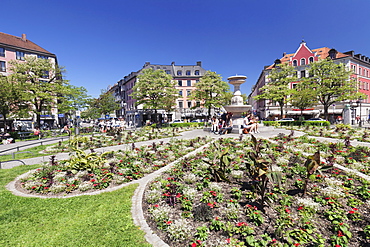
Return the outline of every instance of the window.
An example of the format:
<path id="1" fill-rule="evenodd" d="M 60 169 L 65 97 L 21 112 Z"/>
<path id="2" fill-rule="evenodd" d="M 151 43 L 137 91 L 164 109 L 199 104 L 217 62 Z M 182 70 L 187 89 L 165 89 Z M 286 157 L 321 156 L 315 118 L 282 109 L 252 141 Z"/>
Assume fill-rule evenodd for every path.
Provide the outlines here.
<path id="1" fill-rule="evenodd" d="M 37 57 L 41 59 L 48 59 L 48 57 L 46 56 L 38 55 Z"/>
<path id="2" fill-rule="evenodd" d="M 361 75 L 362 70 L 363 69 L 359 68 L 359 75 Z"/>
<path id="3" fill-rule="evenodd" d="M 178 86 L 182 86 L 182 80 L 178 80 Z"/>
<path id="4" fill-rule="evenodd" d="M 301 71 L 300 72 L 300 77 L 302 78 L 306 77 L 306 75 L 305 70 Z"/>
<path id="5" fill-rule="evenodd" d="M 0 72 L 6 72 L 6 70 L 5 61 L 0 61 Z"/>
<path id="6" fill-rule="evenodd" d="M 179 92 L 180 97 L 181 96 L 183 96 L 183 93 L 181 89 Z"/>
<path id="7" fill-rule="evenodd" d="M 293 66 L 297 66 L 297 60 L 293 60 Z"/>
<path id="8" fill-rule="evenodd" d="M 196 83 L 199 83 L 199 80 L 196 80 Z"/>
<path id="9" fill-rule="evenodd" d="M 300 62 L 300 64 L 301 66 L 306 64 L 306 61 L 303 57 Z"/>
<path id="10" fill-rule="evenodd" d="M 187 86 L 193 86 L 191 84 L 191 80 L 187 80 Z"/>
<path id="11" fill-rule="evenodd" d="M 191 90 L 187 90 L 187 96 L 191 96 Z"/>
<path id="12" fill-rule="evenodd" d="M 186 75 L 191 75 L 191 74 L 190 70 L 187 70 L 186 73 Z"/>
<path id="13" fill-rule="evenodd" d="M 293 83 L 292 85 L 292 89 L 295 89 L 297 87 L 297 83 Z"/>
<path id="14" fill-rule="evenodd" d="M 177 73 L 177 75 L 182 75 L 182 71 L 180 70 L 178 70 Z"/>
<path id="15" fill-rule="evenodd" d="M 42 77 L 42 78 L 46 79 L 49 78 L 49 71 L 44 71 Z"/>
<path id="16" fill-rule="evenodd" d="M 199 75 L 199 70 L 195 70 L 195 75 Z"/>
<path id="17" fill-rule="evenodd" d="M 355 74 L 356 72 L 356 66 L 354 65 L 352 65 L 352 69 Z"/>
<path id="18" fill-rule="evenodd" d="M 165 70 L 166 75 L 167 74 L 171 74 L 171 71 L 169 70 Z"/>
<path id="19" fill-rule="evenodd" d="M 18 51 L 16 51 L 16 59 L 19 60 L 24 60 L 24 52 Z"/>
<path id="20" fill-rule="evenodd" d="M 187 107 L 190 108 L 192 107 L 192 102 L 191 101 L 187 101 Z"/>
<path id="21" fill-rule="evenodd" d="M 183 101 L 179 101 L 178 104 L 179 104 L 179 108 L 183 108 Z"/>
<path id="22" fill-rule="evenodd" d="M 312 57 L 309 58 L 309 63 L 313 63 L 314 62 L 314 58 Z"/>
<path id="23" fill-rule="evenodd" d="M 5 49 L 1 47 L 0 48 L 0 56 L 5 57 Z"/>

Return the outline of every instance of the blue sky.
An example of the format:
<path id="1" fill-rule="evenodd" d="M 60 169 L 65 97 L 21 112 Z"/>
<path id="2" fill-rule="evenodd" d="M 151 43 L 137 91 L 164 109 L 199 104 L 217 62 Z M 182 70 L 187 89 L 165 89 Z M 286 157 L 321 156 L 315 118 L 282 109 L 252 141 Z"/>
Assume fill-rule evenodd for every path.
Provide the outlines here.
<path id="1" fill-rule="evenodd" d="M 208 70 L 216 71 L 226 81 L 227 77 L 237 74 L 247 75 L 248 79 L 242 87 L 242 93 L 249 94 L 251 88 L 257 80 L 264 66 L 271 64 L 285 52 L 294 54 L 303 38 L 307 43 L 308 47 L 312 49 L 326 46 L 344 52 L 352 50 L 370 57 L 370 0 L 311 0 L 307 1 L 287 0 L 115 0 L 97 1 L 93 0 L 1 0 L 1 32 L 17 36 L 27 33 L 27 38 L 49 51 L 56 54 L 60 65 L 67 69 L 66 77 L 74 86 L 84 86 L 92 97 L 98 97 L 102 90 L 115 83 L 131 72 L 141 69 L 145 62 L 156 64 L 169 64 L 173 61 L 179 65 L 195 65 L 197 61 L 202 61 L 202 67 Z"/>

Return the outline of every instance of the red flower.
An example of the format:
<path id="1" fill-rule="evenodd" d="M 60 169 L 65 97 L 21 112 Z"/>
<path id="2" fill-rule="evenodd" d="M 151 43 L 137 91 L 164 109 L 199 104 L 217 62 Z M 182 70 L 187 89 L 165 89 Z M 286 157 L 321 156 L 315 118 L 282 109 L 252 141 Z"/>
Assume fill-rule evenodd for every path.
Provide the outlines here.
<path id="1" fill-rule="evenodd" d="M 159 206 L 160 205 L 156 204 L 152 206 L 158 208 Z"/>
<path id="2" fill-rule="evenodd" d="M 344 236 L 344 233 L 343 235 L 342 231 L 339 230 L 337 236 L 340 237 Z"/>
<path id="3" fill-rule="evenodd" d="M 249 225 L 245 222 L 241 222 L 237 223 L 238 228 L 239 227 L 241 226 L 245 226 Z"/>
<path id="4" fill-rule="evenodd" d="M 301 243 L 298 243 L 294 244 L 294 246 L 299 246 L 300 244 Z"/>
<path id="5" fill-rule="evenodd" d="M 182 195 L 178 193 L 176 196 L 176 198 L 180 198 Z"/>
<path id="6" fill-rule="evenodd" d="M 286 213 L 290 213 L 291 211 L 287 208 L 285 209 Z"/>
<path id="7" fill-rule="evenodd" d="M 230 238 L 226 239 L 227 244 L 228 243 L 232 242 L 231 241 Z"/>
<path id="8" fill-rule="evenodd" d="M 301 206 L 300 207 L 299 206 L 297 210 L 301 210 L 305 207 Z"/>
<path id="9" fill-rule="evenodd" d="M 191 246 L 192 247 L 196 247 L 198 245 L 196 243 L 192 243 Z"/>
<path id="10" fill-rule="evenodd" d="M 351 208 L 355 211 L 359 210 L 356 208 L 355 208 Z"/>
<path id="11" fill-rule="evenodd" d="M 166 224 L 169 225 L 173 222 L 171 221 L 167 221 Z"/>
<path id="12" fill-rule="evenodd" d="M 351 211 L 353 210 L 349 211 L 349 214 L 354 214 L 355 212 L 356 211 Z"/>

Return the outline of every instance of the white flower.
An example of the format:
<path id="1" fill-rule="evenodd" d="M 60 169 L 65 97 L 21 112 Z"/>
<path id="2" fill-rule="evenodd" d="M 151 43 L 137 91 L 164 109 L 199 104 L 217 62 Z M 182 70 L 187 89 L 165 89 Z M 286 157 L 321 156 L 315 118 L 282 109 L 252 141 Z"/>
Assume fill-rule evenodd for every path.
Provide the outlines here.
<path id="1" fill-rule="evenodd" d="M 195 189 L 190 187 L 186 187 L 183 189 L 183 193 L 184 197 L 188 198 L 189 200 L 193 200 L 197 194 L 199 192 Z"/>
<path id="2" fill-rule="evenodd" d="M 220 184 L 216 182 L 211 182 L 209 185 L 209 189 L 212 191 L 221 192 L 222 188 L 221 184 Z"/>
<path id="3" fill-rule="evenodd" d="M 342 193 L 342 188 L 338 187 L 333 187 L 329 186 L 327 187 L 322 189 L 322 193 L 327 197 L 332 197 L 336 198 L 343 197 L 344 195 L 343 191 Z"/>
<path id="4" fill-rule="evenodd" d="M 327 177 L 325 178 L 325 182 L 328 186 L 337 187 L 335 186 L 340 186 L 344 183 L 340 180 L 338 180 L 334 178 Z"/>
<path id="5" fill-rule="evenodd" d="M 231 171 L 231 176 L 234 178 L 242 178 L 243 176 L 243 171 L 239 170 L 235 170 Z"/>
<path id="6" fill-rule="evenodd" d="M 181 241 L 186 239 L 191 236 L 191 233 L 192 229 L 189 223 L 186 219 L 179 219 L 169 225 L 167 229 L 167 231 L 169 234 L 170 238 L 176 241 Z"/>
<path id="7" fill-rule="evenodd" d="M 297 198 L 297 204 L 299 205 L 303 205 L 305 207 L 310 208 L 315 211 L 316 211 L 320 210 L 321 206 L 321 204 L 319 203 L 314 202 L 312 198 Z"/>
<path id="8" fill-rule="evenodd" d="M 190 184 L 195 183 L 198 179 L 198 177 L 193 173 L 186 173 L 185 175 L 184 173 L 183 179 L 186 183 Z"/>

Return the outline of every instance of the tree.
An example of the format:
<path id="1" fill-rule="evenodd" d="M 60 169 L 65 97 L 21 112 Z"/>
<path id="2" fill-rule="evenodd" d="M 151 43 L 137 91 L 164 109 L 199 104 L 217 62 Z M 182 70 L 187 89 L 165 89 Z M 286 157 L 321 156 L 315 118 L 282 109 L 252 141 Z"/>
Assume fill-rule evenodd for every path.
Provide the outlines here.
<path id="1" fill-rule="evenodd" d="M 41 114 L 50 110 L 57 105 L 57 100 L 65 93 L 66 89 L 67 81 L 62 78 L 62 69 L 48 59 L 43 59 L 32 56 L 27 56 L 24 61 L 18 61 L 14 60 L 10 62 L 12 74 L 8 75 L 8 79 L 23 89 L 20 93 L 22 100 L 30 106 L 28 109 L 36 114 L 36 121 L 38 126 L 40 126 Z"/>
<path id="2" fill-rule="evenodd" d="M 4 122 L 4 126 L 5 128 L 6 124 L 7 118 L 11 113 L 15 113 L 21 109 L 24 105 L 20 96 L 21 89 L 18 84 L 14 83 L 15 82 L 10 81 L 8 77 L 0 75 L 0 113 L 3 117 Z M 4 128 L 5 133 L 8 129 Z"/>
<path id="3" fill-rule="evenodd" d="M 78 110 L 81 110 L 86 109 L 89 105 L 91 99 L 89 95 L 87 95 L 87 91 L 86 88 L 82 87 L 78 87 L 73 85 L 66 85 L 66 89 L 64 95 L 60 98 L 58 106 L 58 111 L 63 113 L 67 113 L 74 112 Z"/>
<path id="4" fill-rule="evenodd" d="M 309 71 L 310 76 L 301 82 L 305 84 L 307 88 L 311 88 L 315 92 L 318 102 L 323 105 L 324 109 L 324 118 L 328 119 L 328 110 L 331 105 L 335 103 L 347 100 L 358 99 L 362 94 L 357 91 L 357 82 L 352 78 L 350 76 L 352 72 L 346 69 L 345 65 L 341 63 L 337 64 L 332 60 L 328 58 L 311 64 Z"/>
<path id="5" fill-rule="evenodd" d="M 106 90 L 102 90 L 100 95 L 99 98 L 91 100 L 89 109 L 91 110 L 91 113 L 98 113 L 98 115 L 107 115 L 112 112 L 116 110 L 120 109 L 120 104 L 116 102 L 114 97 L 111 92 L 110 92 Z"/>
<path id="6" fill-rule="evenodd" d="M 153 70 L 152 68 L 141 70 L 141 74 L 138 75 L 138 80 L 133 88 L 133 92 L 130 96 L 137 101 L 136 105 L 142 104 L 145 109 L 154 109 L 156 118 L 157 116 L 157 110 L 160 109 L 170 110 L 175 106 L 176 100 L 178 96 L 177 90 L 175 89 L 176 83 L 172 80 L 172 76 L 168 74 L 162 70 Z"/>
<path id="7" fill-rule="evenodd" d="M 194 100 L 201 102 L 201 106 L 208 108 L 208 117 L 210 117 L 212 107 L 220 107 L 226 104 L 230 104 L 230 100 L 232 96 L 229 90 L 229 87 L 227 83 L 223 81 L 221 76 L 215 72 L 207 71 L 204 76 L 200 78 L 199 82 L 195 85 L 196 89 L 191 94 L 189 99 Z"/>
<path id="8" fill-rule="evenodd" d="M 280 108 L 280 116 L 283 117 L 283 109 L 287 101 L 288 96 L 291 95 L 292 90 L 289 88 L 289 84 L 297 80 L 296 71 L 294 67 L 287 64 L 282 64 L 272 69 L 270 73 L 267 77 L 271 80 L 269 83 L 261 88 L 262 94 L 253 97 L 257 100 L 269 100 L 274 101 L 278 103 Z"/>
<path id="9" fill-rule="evenodd" d="M 301 112 L 301 119 L 302 117 L 304 108 L 305 109 L 311 107 L 317 104 L 317 98 L 314 91 L 310 88 L 306 87 L 304 83 L 299 83 L 295 89 L 296 90 L 292 90 L 292 94 L 289 98 L 289 102 L 290 102 L 292 106 L 297 107 Z"/>

